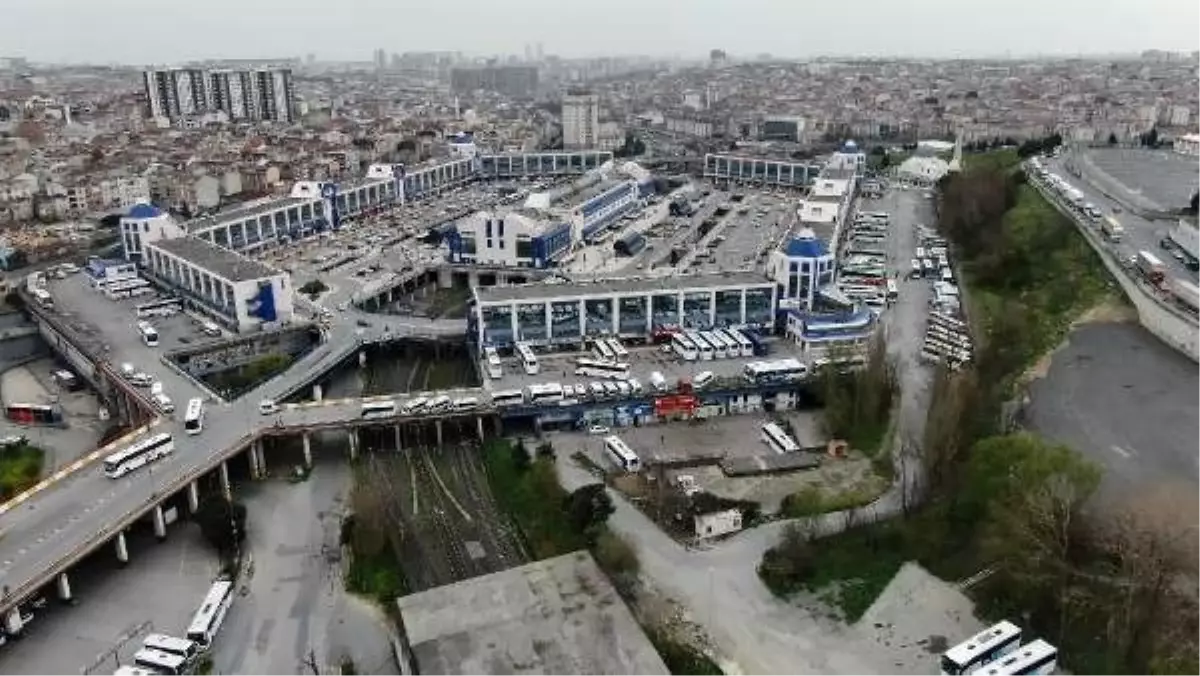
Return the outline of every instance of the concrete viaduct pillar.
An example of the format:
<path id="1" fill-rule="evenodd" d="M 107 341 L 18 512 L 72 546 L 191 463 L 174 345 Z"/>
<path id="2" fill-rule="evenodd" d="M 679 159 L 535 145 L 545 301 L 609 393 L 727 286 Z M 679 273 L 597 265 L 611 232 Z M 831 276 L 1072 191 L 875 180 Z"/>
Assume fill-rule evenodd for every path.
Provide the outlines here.
<path id="1" fill-rule="evenodd" d="M 485 440 L 485 435 L 484 431 L 483 418 L 480 416 L 476 417 L 477 429 L 477 434 L 479 439 L 481 443 Z"/>
<path id="2" fill-rule="evenodd" d="M 312 394 L 314 402 L 319 402 L 323 401 L 323 391 L 321 385 L 318 383 L 313 385 Z"/>
<path id="3" fill-rule="evenodd" d="M 120 563 L 125 564 L 129 562 L 129 554 L 124 531 L 119 531 L 114 541 L 117 559 Z"/>
<path id="4" fill-rule="evenodd" d="M 219 466 L 219 478 L 223 495 L 227 501 L 232 501 L 232 492 L 228 468 L 227 461 L 222 461 Z"/>
<path id="5" fill-rule="evenodd" d="M 394 430 L 395 449 L 398 454 L 402 449 L 402 439 L 401 426 L 397 424 L 393 426 Z"/>
<path id="6" fill-rule="evenodd" d="M 304 432 L 302 436 L 303 451 L 305 468 L 311 470 L 313 464 L 312 460 L 311 439 L 310 433 Z"/>
<path id="7" fill-rule="evenodd" d="M 190 514 L 194 514 L 198 511 L 199 503 L 199 489 L 196 481 L 193 481 L 188 484 L 187 491 L 187 496 L 189 512 Z"/>
<path id="8" fill-rule="evenodd" d="M 69 579 L 67 573 L 63 572 L 58 575 L 57 580 L 57 587 L 59 599 L 64 602 L 70 602 L 72 599 L 72 594 Z"/>
<path id="9" fill-rule="evenodd" d="M 439 448 L 443 445 L 443 421 L 440 419 L 435 420 L 436 442 L 436 446 Z"/>
<path id="10" fill-rule="evenodd" d="M 258 469 L 259 467 L 260 478 L 265 478 L 268 474 L 267 466 L 265 456 L 265 442 L 263 439 L 259 439 L 256 443 Z"/>
<path id="11" fill-rule="evenodd" d="M 164 511 L 161 504 L 154 506 L 153 513 L 153 525 L 155 537 L 163 541 L 166 537 L 166 527 Z"/>
<path id="12" fill-rule="evenodd" d="M 5 629 L 7 634 L 11 636 L 18 635 L 23 628 L 23 621 L 18 607 L 13 607 L 5 617 Z"/>
<path id="13" fill-rule="evenodd" d="M 348 432 L 349 455 L 351 462 L 357 459 L 358 455 L 359 435 L 357 429 L 351 428 Z"/>

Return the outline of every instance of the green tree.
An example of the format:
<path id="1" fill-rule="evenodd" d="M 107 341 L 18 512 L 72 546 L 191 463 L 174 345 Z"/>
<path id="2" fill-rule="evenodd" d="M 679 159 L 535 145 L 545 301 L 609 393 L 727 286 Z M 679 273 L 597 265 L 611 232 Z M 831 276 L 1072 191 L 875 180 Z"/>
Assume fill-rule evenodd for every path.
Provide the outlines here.
<path id="1" fill-rule="evenodd" d="M 1117 137 L 1116 137 L 1115 133 L 1110 133 L 1108 140 L 1108 145 L 1112 146 L 1117 145 L 1118 141 Z"/>
<path id="2" fill-rule="evenodd" d="M 246 536 L 246 508 L 242 503 L 225 499 L 219 495 L 211 495 L 202 500 L 194 517 L 205 539 L 222 555 L 231 555 Z"/>
<path id="3" fill-rule="evenodd" d="M 525 472 L 532 466 L 532 460 L 527 449 L 522 441 L 516 439 L 510 446 L 510 451 L 513 467 L 519 472 Z"/>
<path id="4" fill-rule="evenodd" d="M 608 517 L 616 510 L 604 484 L 589 484 L 578 489 L 565 498 L 563 508 L 572 527 L 578 532 L 591 535 L 606 522 Z"/>
<path id="5" fill-rule="evenodd" d="M 318 279 L 314 279 L 304 284 L 297 289 L 298 292 L 302 294 L 307 295 L 313 298 L 328 290 L 328 286 L 322 281 Z"/>

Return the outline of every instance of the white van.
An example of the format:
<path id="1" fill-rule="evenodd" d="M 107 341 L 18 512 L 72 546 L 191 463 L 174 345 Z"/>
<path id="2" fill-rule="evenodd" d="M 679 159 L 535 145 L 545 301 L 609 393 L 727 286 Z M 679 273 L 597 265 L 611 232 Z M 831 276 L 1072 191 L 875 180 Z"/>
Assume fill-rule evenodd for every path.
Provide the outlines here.
<path id="1" fill-rule="evenodd" d="M 165 395 L 160 392 L 151 396 L 155 406 L 162 412 L 168 414 L 172 413 L 175 409 L 172 401 Z"/>
<path id="2" fill-rule="evenodd" d="M 201 324 L 201 329 L 204 334 L 214 337 L 220 337 L 222 334 L 220 327 L 210 321 L 206 321 Z"/>
<path id="3" fill-rule="evenodd" d="M 262 399 L 259 404 L 259 410 L 261 415 L 270 415 L 279 411 L 280 409 L 277 403 L 271 399 Z"/>
<path id="4" fill-rule="evenodd" d="M 649 383 L 654 390 L 661 392 L 667 390 L 666 380 L 661 372 L 655 371 L 649 375 Z"/>
<path id="5" fill-rule="evenodd" d="M 692 383 L 694 388 L 699 389 L 704 387 L 711 383 L 715 379 L 715 375 L 710 371 L 703 371 L 695 376 Z"/>

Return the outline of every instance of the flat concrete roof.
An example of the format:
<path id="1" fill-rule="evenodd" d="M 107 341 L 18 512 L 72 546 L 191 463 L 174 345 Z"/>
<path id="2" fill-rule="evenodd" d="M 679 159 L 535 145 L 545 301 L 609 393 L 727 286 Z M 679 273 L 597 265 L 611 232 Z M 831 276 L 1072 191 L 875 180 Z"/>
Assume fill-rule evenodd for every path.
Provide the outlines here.
<path id="1" fill-rule="evenodd" d="M 174 255 L 231 282 L 249 281 L 271 277 L 281 273 L 270 266 L 196 237 L 190 236 L 172 239 L 166 239 L 147 244 L 147 247 L 155 247 Z"/>
<path id="2" fill-rule="evenodd" d="M 398 598 L 397 604 L 419 674 L 669 674 L 668 669 L 622 599 L 588 553 L 579 551 Z"/>
<path id="3" fill-rule="evenodd" d="M 520 300 L 540 300 L 620 294 L 641 294 L 655 292 L 672 292 L 721 288 L 756 286 L 772 287 L 773 283 L 760 272 L 732 271 L 726 272 L 654 277 L 639 277 L 604 279 L 590 282 L 540 283 L 506 286 L 477 287 L 477 297 L 480 304 L 505 303 Z"/>
<path id="4" fill-rule="evenodd" d="M 296 207 L 305 203 L 320 201 L 319 195 L 312 197 L 286 197 L 274 199 L 261 203 L 243 207 L 237 207 L 208 216 L 187 221 L 185 224 L 189 233 L 194 233 L 212 228 L 221 225 L 233 223 L 256 217 L 260 215 L 277 211 L 281 209 Z"/>

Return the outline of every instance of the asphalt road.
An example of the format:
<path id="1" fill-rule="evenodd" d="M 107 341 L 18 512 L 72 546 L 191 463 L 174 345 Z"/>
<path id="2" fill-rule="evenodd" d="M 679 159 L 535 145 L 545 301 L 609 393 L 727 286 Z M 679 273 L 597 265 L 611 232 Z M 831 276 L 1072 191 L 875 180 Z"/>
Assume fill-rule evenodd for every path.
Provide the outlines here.
<path id="1" fill-rule="evenodd" d="M 1068 344 L 1054 355 L 1048 374 L 1031 385 L 1025 424 L 1043 435 L 1070 446 L 1101 465 L 1105 471 L 1100 492 L 1100 498 L 1122 500 L 1161 484 L 1182 482 L 1195 491 L 1200 473 L 1197 452 L 1197 431 L 1200 427 L 1200 379 L 1195 364 L 1136 324 L 1087 324 L 1070 333 Z"/>

